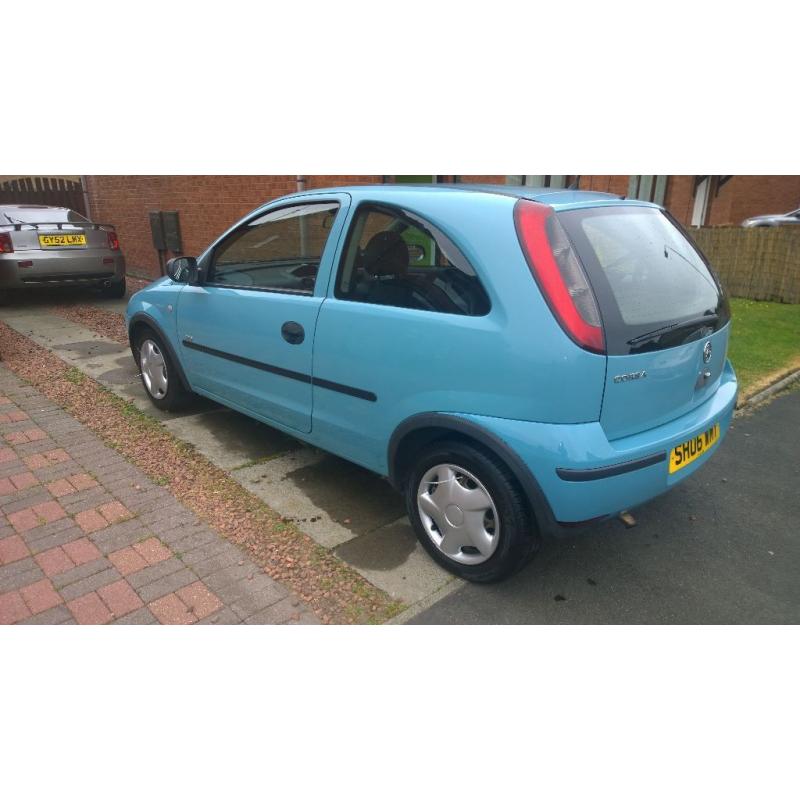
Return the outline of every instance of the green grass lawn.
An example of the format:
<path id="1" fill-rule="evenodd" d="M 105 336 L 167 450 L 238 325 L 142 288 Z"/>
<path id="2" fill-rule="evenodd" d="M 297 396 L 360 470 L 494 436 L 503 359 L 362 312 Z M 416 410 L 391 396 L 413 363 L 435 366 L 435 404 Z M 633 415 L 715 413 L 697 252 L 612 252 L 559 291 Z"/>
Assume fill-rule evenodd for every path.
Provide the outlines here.
<path id="1" fill-rule="evenodd" d="M 731 305 L 733 326 L 729 349 L 729 356 L 739 379 L 741 392 L 745 393 L 768 375 L 787 368 L 800 361 L 800 305 L 732 298 Z"/>

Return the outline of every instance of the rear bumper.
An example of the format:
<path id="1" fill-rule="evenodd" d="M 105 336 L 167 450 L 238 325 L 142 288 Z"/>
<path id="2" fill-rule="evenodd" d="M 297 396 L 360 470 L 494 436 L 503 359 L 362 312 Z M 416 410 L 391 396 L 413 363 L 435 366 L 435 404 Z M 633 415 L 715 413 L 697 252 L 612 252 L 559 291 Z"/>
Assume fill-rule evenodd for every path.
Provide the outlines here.
<path id="1" fill-rule="evenodd" d="M 470 418 L 498 436 L 520 456 L 538 483 L 550 507 L 543 514 L 559 523 L 574 524 L 601 517 L 606 517 L 637 506 L 667 491 L 694 473 L 718 450 L 731 422 L 737 397 L 737 381 L 730 363 L 726 362 L 718 389 L 706 402 L 679 418 L 647 431 L 611 441 L 606 436 L 599 422 L 570 425 L 557 425 L 479 417 Z M 715 423 L 720 423 L 720 438 L 709 450 L 675 473 L 669 474 L 669 452 L 675 447 L 707 430 Z"/>
<path id="2" fill-rule="evenodd" d="M 100 286 L 121 281 L 125 274 L 125 259 L 121 253 L 107 250 L 84 250 L 79 253 L 66 251 L 19 251 L 0 255 L 0 289 L 19 289 L 63 285 L 96 285 Z"/>

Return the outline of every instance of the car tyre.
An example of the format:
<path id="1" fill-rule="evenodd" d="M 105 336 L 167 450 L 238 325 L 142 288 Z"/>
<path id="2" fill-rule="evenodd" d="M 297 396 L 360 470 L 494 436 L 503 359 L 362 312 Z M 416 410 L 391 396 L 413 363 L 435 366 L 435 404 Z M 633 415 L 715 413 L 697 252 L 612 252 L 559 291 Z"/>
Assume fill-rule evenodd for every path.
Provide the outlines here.
<path id="1" fill-rule="evenodd" d="M 112 283 L 108 286 L 102 288 L 101 294 L 104 298 L 115 299 L 120 299 L 126 296 L 126 281 L 124 277 L 119 283 Z"/>
<path id="2" fill-rule="evenodd" d="M 160 336 L 149 328 L 144 328 L 137 335 L 135 345 L 135 353 L 142 383 L 150 401 L 159 409 L 167 411 L 176 411 L 185 407 L 194 395 L 184 386 L 174 361 Z"/>
<path id="3" fill-rule="evenodd" d="M 536 523 L 523 493 L 513 476 L 502 461 L 489 452 L 465 442 L 445 440 L 435 443 L 424 452 L 411 471 L 405 486 L 405 497 L 408 514 L 420 543 L 437 563 L 455 575 L 471 582 L 484 583 L 495 582 L 507 577 L 523 566 L 539 549 L 540 537 Z M 444 493 L 437 500 L 436 495 L 444 486 Z"/>

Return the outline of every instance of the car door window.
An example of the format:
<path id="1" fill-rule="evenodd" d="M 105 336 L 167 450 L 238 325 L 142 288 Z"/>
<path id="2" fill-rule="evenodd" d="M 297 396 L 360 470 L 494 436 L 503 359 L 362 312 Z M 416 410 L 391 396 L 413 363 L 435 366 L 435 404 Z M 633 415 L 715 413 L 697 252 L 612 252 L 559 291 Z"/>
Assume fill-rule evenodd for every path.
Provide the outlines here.
<path id="1" fill-rule="evenodd" d="M 225 239 L 214 251 L 208 282 L 214 285 L 283 292 L 307 294 L 313 293 L 322 254 L 339 207 L 339 203 L 325 202 L 284 207 L 271 211 L 248 222 Z"/>
<path id="2" fill-rule="evenodd" d="M 451 240 L 428 222 L 409 211 L 370 204 L 360 207 L 354 218 L 340 267 L 335 290 L 336 297 L 352 301 L 455 314 L 478 316 L 488 313 L 491 304 L 473 268 Z"/>

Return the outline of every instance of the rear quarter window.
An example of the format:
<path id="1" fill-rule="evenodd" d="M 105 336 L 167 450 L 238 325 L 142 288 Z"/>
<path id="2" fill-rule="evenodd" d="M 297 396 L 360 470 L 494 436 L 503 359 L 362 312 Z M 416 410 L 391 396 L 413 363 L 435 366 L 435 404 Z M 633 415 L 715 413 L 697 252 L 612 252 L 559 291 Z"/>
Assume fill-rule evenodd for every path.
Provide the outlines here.
<path id="1" fill-rule="evenodd" d="M 483 316 L 490 311 L 490 301 L 475 271 L 455 244 L 432 224 L 406 209 L 367 203 L 358 208 L 351 225 L 335 288 L 336 298 L 357 302 L 469 316 Z"/>

